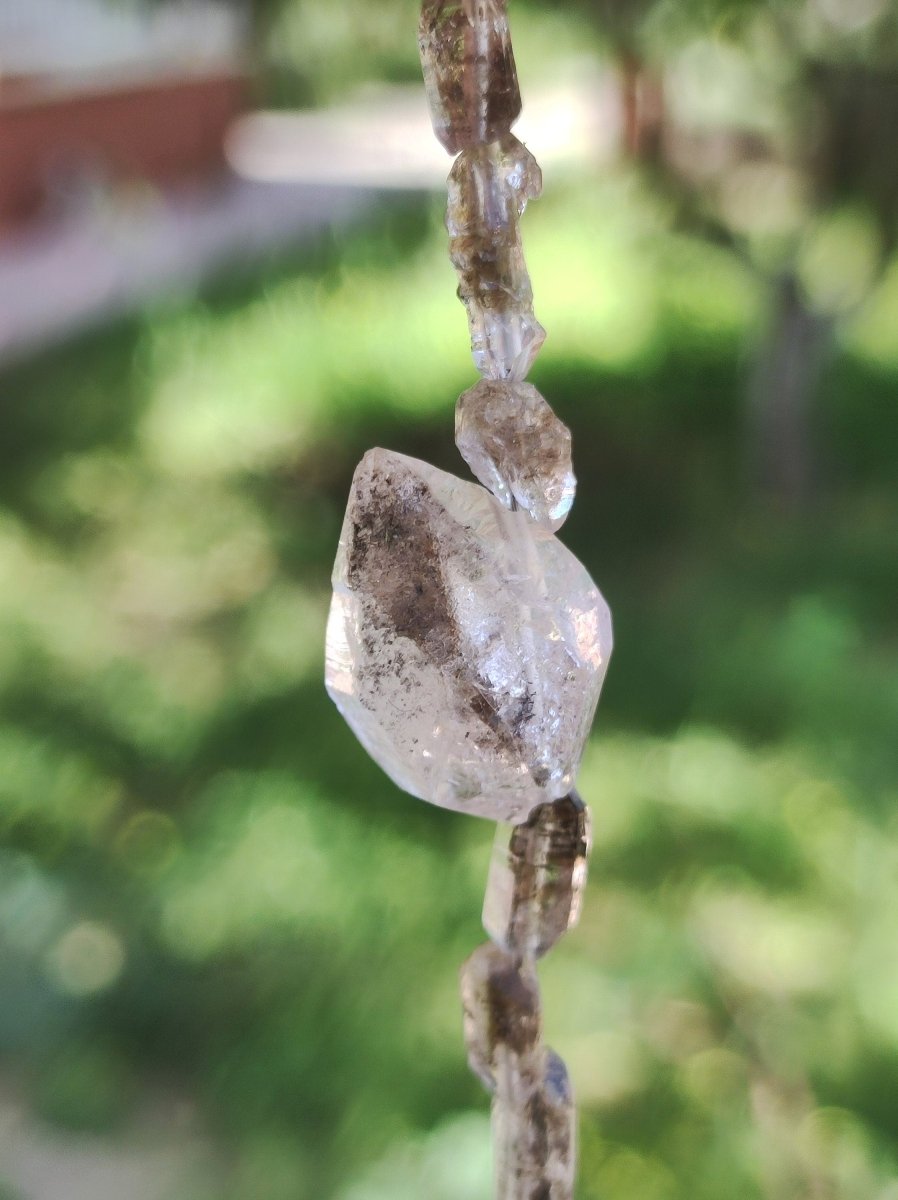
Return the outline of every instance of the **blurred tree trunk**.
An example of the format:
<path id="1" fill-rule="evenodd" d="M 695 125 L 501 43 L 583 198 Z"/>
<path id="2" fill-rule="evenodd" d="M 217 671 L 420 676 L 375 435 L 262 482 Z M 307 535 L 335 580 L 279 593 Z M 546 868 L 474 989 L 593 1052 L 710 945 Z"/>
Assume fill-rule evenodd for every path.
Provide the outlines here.
<path id="1" fill-rule="evenodd" d="M 870 276 L 869 290 L 883 273 L 895 249 L 898 226 L 898 176 L 890 149 L 898 122 L 898 70 L 811 62 L 806 69 L 805 93 L 814 99 L 813 118 L 804 140 L 808 150 L 805 168 L 816 214 L 851 204 L 867 212 L 875 229 L 878 261 Z M 834 346 L 836 316 L 811 308 L 792 269 L 785 269 L 775 281 L 769 326 L 757 354 L 749 386 L 749 408 L 755 481 L 785 508 L 794 510 L 809 505 L 820 477 L 815 452 L 813 427 L 822 376 Z"/>
<path id="2" fill-rule="evenodd" d="M 768 326 L 757 351 L 749 382 L 749 415 L 753 480 L 785 510 L 796 511 L 810 504 L 817 475 L 814 447 L 813 420 L 820 381 L 833 344 L 834 326 L 833 318 L 813 310 L 807 303 L 794 272 L 788 269 L 775 280 Z"/>
<path id="3" fill-rule="evenodd" d="M 663 154 L 664 94 L 661 76 L 653 70 L 632 50 L 618 50 L 617 63 L 620 91 L 623 149 L 630 159 L 648 166 L 657 166 L 660 162 Z"/>

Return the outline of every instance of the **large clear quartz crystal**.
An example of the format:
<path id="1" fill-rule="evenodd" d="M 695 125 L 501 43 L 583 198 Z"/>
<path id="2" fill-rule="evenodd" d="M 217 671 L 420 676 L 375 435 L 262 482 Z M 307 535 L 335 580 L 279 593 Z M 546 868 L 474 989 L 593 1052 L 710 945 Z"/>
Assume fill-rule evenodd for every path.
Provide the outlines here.
<path id="1" fill-rule="evenodd" d="M 508 133 L 521 112 L 521 100 L 508 23 L 506 0 L 424 0 L 419 27 L 419 44 L 426 91 L 435 133 L 448 152 L 454 155 L 466 147 L 495 141 Z"/>
<path id="2" fill-rule="evenodd" d="M 517 957 L 541 957 L 579 920 L 587 873 L 587 862 L 590 846 L 590 823 L 588 810 L 575 792 L 563 799 L 537 807 L 526 823 L 516 826 L 510 833 L 502 826 L 498 829 L 483 908 L 483 927 L 496 944 Z"/>
<path id="3" fill-rule="evenodd" d="M 572 470 L 570 433 L 532 383 L 484 380 L 460 396 L 456 409 L 456 442 L 461 453 L 476 477 L 507 507 L 521 507 L 540 523 L 554 530 L 564 522 L 573 503 L 577 483 Z"/>
<path id="4" fill-rule="evenodd" d="M 494 1091 L 500 1081 L 536 1051 L 541 1034 L 540 999 L 535 973 L 522 969 L 515 959 L 490 942 L 478 947 L 461 968 L 461 990 L 464 1018 L 464 1033 L 470 1067 L 488 1090 Z"/>
<path id="5" fill-rule="evenodd" d="M 354 477 L 333 575 L 334 593 L 327 632 L 326 679 L 328 691 L 366 749 L 400 787 L 437 805 L 497 820 L 524 821 L 534 807 L 569 793 L 596 706 L 612 646 L 610 614 L 604 600 L 582 565 L 552 534 L 533 523 L 524 513 L 508 511 L 483 488 L 460 480 L 421 461 L 376 448 L 365 455 Z"/>
<path id="6" fill-rule="evenodd" d="M 490 379 L 524 379 L 545 339 L 545 331 L 534 316 L 532 289 L 521 242 L 520 218 L 528 201 L 539 196 L 543 179 L 535 159 L 517 139 L 510 135 L 496 144 L 475 147 L 460 154 L 448 178 L 447 226 L 450 256 L 459 278 L 458 294 L 467 311 L 474 363 L 481 374 Z"/>
<path id="7" fill-rule="evenodd" d="M 567 1072 L 563 1062 L 553 1050 L 542 1048 L 512 1080 L 506 1092 L 501 1081 L 493 1098 L 492 1115 L 497 1200 L 572 1200 L 576 1162 L 574 1101 Z"/>

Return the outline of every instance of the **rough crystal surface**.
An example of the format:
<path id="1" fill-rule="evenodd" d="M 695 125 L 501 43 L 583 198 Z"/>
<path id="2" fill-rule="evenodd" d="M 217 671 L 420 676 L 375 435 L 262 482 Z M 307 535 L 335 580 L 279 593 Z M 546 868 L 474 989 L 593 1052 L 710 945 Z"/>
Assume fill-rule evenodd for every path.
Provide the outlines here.
<path id="1" fill-rule="evenodd" d="M 435 134 L 448 152 L 454 155 L 466 147 L 495 141 L 508 133 L 521 111 L 521 100 L 508 22 L 506 0 L 424 0 L 419 27 L 419 45 L 426 92 Z"/>
<path id="2" fill-rule="evenodd" d="M 465 1040 L 470 1068 L 491 1092 L 497 1087 L 497 1077 L 513 1069 L 513 1061 L 523 1060 L 535 1051 L 540 1039 L 540 999 L 535 974 L 521 969 L 515 959 L 490 942 L 478 947 L 461 968 L 461 990 L 463 1006 Z"/>
<path id="3" fill-rule="evenodd" d="M 587 873 L 587 862 L 590 846 L 590 822 L 588 810 L 575 792 L 563 799 L 537 807 L 526 822 L 509 831 L 503 827 L 498 828 L 483 909 L 483 927 L 496 944 L 517 957 L 541 957 L 579 920 Z"/>
<path id="4" fill-rule="evenodd" d="M 527 382 L 496 381 L 484 379 L 460 396 L 456 409 L 456 442 L 461 453 L 476 477 L 507 507 L 520 507 L 538 522 L 553 530 L 559 528 L 572 508 L 576 487 L 571 458 L 571 434 L 536 388 Z"/>
<path id="5" fill-rule="evenodd" d="M 496 142 L 471 148 L 459 155 L 447 178 L 449 198 L 446 220 L 447 228 L 451 238 L 484 231 L 505 235 L 517 228 L 517 220 L 524 212 L 528 202 L 539 198 L 542 191 L 542 172 L 536 159 L 514 135 L 509 135 Z"/>
<path id="6" fill-rule="evenodd" d="M 467 311 L 474 363 L 481 374 L 490 379 L 524 379 L 544 341 L 546 333 L 534 316 L 532 286 L 525 263 L 520 232 L 520 218 L 528 201 L 539 196 L 543 180 L 536 160 L 517 139 L 510 135 L 498 143 L 477 147 L 460 154 L 449 175 L 446 225 L 449 236 L 450 257 L 459 277 L 458 293 Z"/>
<path id="7" fill-rule="evenodd" d="M 576 1165 L 575 1108 L 567 1071 L 563 1062 L 550 1048 L 540 1048 L 508 1082 L 500 1080 L 492 1103 L 492 1123 L 495 1152 L 496 1200 L 572 1200 Z"/>
<path id="8" fill-rule="evenodd" d="M 612 646 L 610 614 L 600 593 L 578 560 L 552 535 L 521 513 L 508 511 L 485 490 L 414 459 L 379 449 L 368 452 L 355 473 L 333 576 L 334 592 L 327 634 L 326 684 L 333 699 L 367 750 L 400 787 L 435 804 L 497 820 L 523 821 L 535 806 L 569 793 L 595 709 Z"/>

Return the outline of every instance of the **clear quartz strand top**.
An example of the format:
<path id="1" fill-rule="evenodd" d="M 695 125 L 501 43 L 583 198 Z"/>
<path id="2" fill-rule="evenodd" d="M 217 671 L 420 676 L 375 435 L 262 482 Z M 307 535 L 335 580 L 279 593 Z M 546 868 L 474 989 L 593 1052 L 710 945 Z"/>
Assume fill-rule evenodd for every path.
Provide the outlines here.
<path id="1" fill-rule="evenodd" d="M 426 91 L 434 132 L 447 151 L 453 155 L 468 147 L 495 141 L 508 133 L 521 112 L 521 100 L 508 22 L 506 0 L 424 0 L 419 26 L 419 46 Z"/>

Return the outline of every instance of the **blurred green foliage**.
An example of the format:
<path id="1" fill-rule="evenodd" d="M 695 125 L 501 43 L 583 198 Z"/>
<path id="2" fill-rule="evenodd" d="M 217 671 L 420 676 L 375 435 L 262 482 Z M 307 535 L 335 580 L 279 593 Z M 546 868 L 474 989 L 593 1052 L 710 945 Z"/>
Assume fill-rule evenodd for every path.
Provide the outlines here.
<path id="1" fill-rule="evenodd" d="M 361 228 L 252 278 L 237 278 L 4 372 L 0 642 L 5 720 L 0 738 L 0 940 L 0 1041 L 7 1073 L 44 1118 L 78 1131 L 126 1129 L 144 1092 L 160 1083 L 196 1100 L 225 1172 L 209 1194 L 231 1198 L 489 1197 L 486 1103 L 466 1070 L 460 1041 L 456 967 L 475 944 L 491 829 L 401 796 L 369 762 L 324 696 L 320 675 L 328 579 L 350 475 L 363 450 L 378 442 L 459 470 L 451 440 L 452 401 L 472 377 L 435 206 L 394 201 Z M 533 377 L 575 431 L 580 497 L 563 535 L 599 579 L 616 613 L 617 648 L 581 788 L 595 808 L 596 846 L 583 925 L 544 964 L 549 1038 L 570 1063 L 582 1106 L 582 1200 L 827 1196 L 884 1200 L 898 1187 L 893 1090 L 898 1080 L 898 822 L 898 681 L 895 357 L 873 352 L 886 291 L 854 322 L 827 382 L 823 426 L 832 468 L 816 514 L 787 521 L 751 494 L 741 477 L 740 345 L 759 315 L 756 282 L 726 252 L 669 231 L 664 207 L 630 174 L 554 189 L 527 217 L 528 252 L 549 340 Z"/>
<path id="2" fill-rule="evenodd" d="M 329 575 L 351 473 L 365 449 L 378 443 L 462 471 L 452 443 L 452 404 L 473 376 L 436 201 L 384 203 L 356 230 L 59 348 L 0 374 L 0 1044 L 4 1081 L 41 1121 L 86 1143 L 127 1140 L 153 1097 L 192 1106 L 211 1151 L 208 1166 L 170 1200 L 489 1200 L 487 1103 L 463 1062 L 455 972 L 476 943 L 491 828 L 401 796 L 366 758 L 324 695 L 321 676 Z M 752 243 L 747 255 L 681 221 L 681 198 L 624 167 L 550 188 L 526 216 L 526 245 L 540 317 L 551 334 L 532 377 L 574 431 L 579 498 L 562 535 L 600 583 L 615 612 L 617 648 L 580 784 L 595 813 L 596 843 L 583 922 L 543 966 L 548 1038 L 570 1064 L 581 1107 L 581 1200 L 898 1200 L 898 818 L 898 351 L 898 265 L 869 268 L 870 215 L 852 206 L 807 217 L 777 173 L 734 174 L 722 192 L 727 227 Z M 766 312 L 765 257 L 787 230 L 808 304 L 839 313 L 812 420 L 822 470 L 813 508 L 786 513 L 749 485 L 744 392 Z M 360 29 L 378 72 L 398 80 L 412 69 L 414 48 L 396 52 L 401 6 L 367 6 L 365 25 L 301 3 L 282 18 L 328 75 L 309 94 L 337 94 L 356 67 Z M 740 97 L 746 121 L 779 130 L 780 112 L 724 37 L 685 47 L 712 99 Z M 567 49 L 593 36 L 553 12 L 521 23 L 520 62 L 554 29 Z M 668 6 L 657 6 L 640 51 L 653 44 Z"/>

